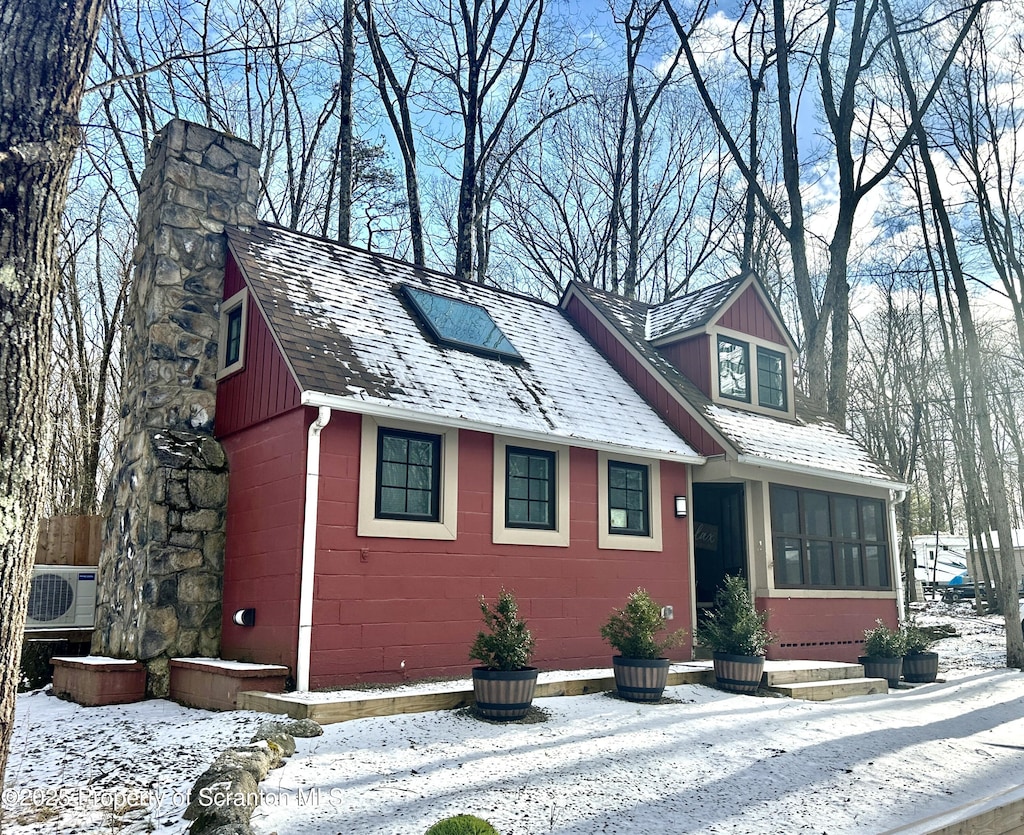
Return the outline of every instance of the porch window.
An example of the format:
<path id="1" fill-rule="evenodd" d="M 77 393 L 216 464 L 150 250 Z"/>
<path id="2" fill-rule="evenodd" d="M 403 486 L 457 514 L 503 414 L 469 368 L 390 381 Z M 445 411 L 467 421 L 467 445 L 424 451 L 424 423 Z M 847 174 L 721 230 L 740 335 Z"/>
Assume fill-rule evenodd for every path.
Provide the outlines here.
<path id="1" fill-rule="evenodd" d="M 748 345 L 743 342 L 719 335 L 718 340 L 718 365 L 719 393 L 721 397 L 749 402 L 750 398 L 748 369 L 749 359 Z"/>
<path id="2" fill-rule="evenodd" d="M 552 451 L 506 446 L 506 500 L 505 505 L 506 527 L 555 530 L 556 494 L 555 490 L 556 454 Z"/>
<path id="3" fill-rule="evenodd" d="M 882 500 L 772 485 L 770 489 L 772 530 L 776 587 L 784 588 L 890 589 L 891 584 L 889 573 L 889 548 L 886 536 L 885 508 Z"/>
<path id="4" fill-rule="evenodd" d="M 612 461 L 608 461 L 608 494 L 609 532 L 617 534 L 646 537 L 650 535 L 648 469 L 646 465 Z"/>
<path id="5" fill-rule="evenodd" d="M 378 432 L 376 517 L 383 519 L 404 519 L 433 522 L 439 521 L 441 436 L 381 427 Z"/>
<path id="6" fill-rule="evenodd" d="M 758 346 L 756 350 L 757 364 L 758 404 L 765 407 L 782 410 L 787 410 L 787 396 L 785 378 L 785 356 L 781 353 Z"/>

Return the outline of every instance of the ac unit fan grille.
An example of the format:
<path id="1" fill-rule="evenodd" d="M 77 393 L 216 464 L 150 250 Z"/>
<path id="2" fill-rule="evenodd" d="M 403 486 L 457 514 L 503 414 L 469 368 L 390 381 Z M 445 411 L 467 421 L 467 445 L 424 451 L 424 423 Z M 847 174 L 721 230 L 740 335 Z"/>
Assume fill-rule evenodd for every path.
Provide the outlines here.
<path id="1" fill-rule="evenodd" d="M 40 574 L 33 578 L 29 596 L 28 611 L 28 617 L 38 622 L 48 622 L 63 617 L 69 610 L 74 603 L 74 590 L 69 582 L 62 576 L 55 574 Z"/>

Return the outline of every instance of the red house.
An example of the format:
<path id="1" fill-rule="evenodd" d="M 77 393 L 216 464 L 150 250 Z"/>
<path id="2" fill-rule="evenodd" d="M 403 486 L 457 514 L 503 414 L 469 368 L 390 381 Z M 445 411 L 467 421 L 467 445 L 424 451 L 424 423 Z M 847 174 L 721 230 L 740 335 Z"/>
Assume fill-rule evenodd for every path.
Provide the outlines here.
<path id="1" fill-rule="evenodd" d="M 215 421 L 230 469 L 223 595 L 222 657 L 290 666 L 299 690 L 356 681 L 387 681 L 466 672 L 468 647 L 479 626 L 478 596 L 512 588 L 537 639 L 536 665 L 562 668 L 607 667 L 610 650 L 599 638 L 599 624 L 639 585 L 675 612 L 674 626 L 689 629 L 725 573 L 745 573 L 780 638 L 774 656 L 851 660 L 876 617 L 895 624 L 899 587 L 890 507 L 903 486 L 834 425 L 801 418 L 792 380 L 796 347 L 759 283 L 752 277 L 732 279 L 654 308 L 574 284 L 556 306 L 265 224 L 229 232 Z M 235 612 L 254 609 L 253 626 L 236 623 Z"/>

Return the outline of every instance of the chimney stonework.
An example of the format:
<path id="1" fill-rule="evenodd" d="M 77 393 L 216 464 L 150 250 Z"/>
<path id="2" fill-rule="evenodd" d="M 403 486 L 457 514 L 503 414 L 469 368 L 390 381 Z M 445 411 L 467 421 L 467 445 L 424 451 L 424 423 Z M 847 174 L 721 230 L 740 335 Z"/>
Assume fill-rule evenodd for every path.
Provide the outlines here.
<path id="1" fill-rule="evenodd" d="M 127 318 L 124 399 L 101 556 L 93 653 L 146 662 L 149 696 L 167 696 L 170 657 L 215 656 L 219 653 L 227 468 L 224 452 L 213 436 L 219 329 L 226 251 L 225 225 L 247 226 L 255 223 L 259 191 L 259 151 L 247 142 L 177 119 L 157 133 L 149 152 L 140 191 L 135 278 Z"/>

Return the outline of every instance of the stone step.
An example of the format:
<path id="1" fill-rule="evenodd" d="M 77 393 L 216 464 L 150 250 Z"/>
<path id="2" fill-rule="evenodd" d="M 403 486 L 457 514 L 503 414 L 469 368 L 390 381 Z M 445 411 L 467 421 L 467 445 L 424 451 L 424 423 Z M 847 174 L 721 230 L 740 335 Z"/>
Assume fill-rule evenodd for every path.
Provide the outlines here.
<path id="1" fill-rule="evenodd" d="M 764 682 L 768 687 L 807 682 L 818 682 L 864 678 L 864 668 L 861 664 L 823 661 L 772 661 L 765 664 Z"/>
<path id="2" fill-rule="evenodd" d="M 861 695 L 882 694 L 889 692 L 886 679 L 866 678 L 861 677 L 831 680 L 798 682 L 771 686 L 768 689 L 793 698 L 814 701 L 824 701 Z"/>

